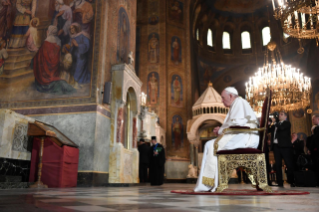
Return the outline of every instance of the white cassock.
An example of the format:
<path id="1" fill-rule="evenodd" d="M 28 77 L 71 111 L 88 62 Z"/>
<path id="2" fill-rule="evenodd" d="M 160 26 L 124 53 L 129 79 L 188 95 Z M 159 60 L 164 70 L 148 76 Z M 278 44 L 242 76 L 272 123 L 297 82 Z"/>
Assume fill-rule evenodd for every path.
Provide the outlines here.
<path id="1" fill-rule="evenodd" d="M 246 126 L 252 128 L 257 128 L 259 124 L 255 114 L 248 102 L 240 97 L 237 97 L 234 101 L 230 107 L 229 111 L 224 121 L 218 132 L 219 136 L 222 136 L 218 142 L 218 150 L 231 150 L 239 148 L 257 148 L 259 143 L 259 137 L 258 132 L 243 133 L 229 134 L 222 135 L 223 130 L 232 126 Z M 217 157 L 214 151 L 214 144 L 216 139 L 212 139 L 206 143 L 204 150 L 200 174 L 198 178 L 196 186 L 194 191 L 210 191 L 214 192 L 218 184 L 218 166 Z"/>

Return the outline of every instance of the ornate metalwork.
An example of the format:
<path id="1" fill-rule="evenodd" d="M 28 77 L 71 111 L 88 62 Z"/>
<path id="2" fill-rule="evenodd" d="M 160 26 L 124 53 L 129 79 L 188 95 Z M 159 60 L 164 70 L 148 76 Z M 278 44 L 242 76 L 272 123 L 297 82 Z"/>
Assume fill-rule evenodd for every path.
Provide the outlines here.
<path id="1" fill-rule="evenodd" d="M 258 187 L 263 190 L 270 193 L 272 192 L 271 188 L 267 185 L 267 178 L 266 163 L 264 153 L 258 154 L 240 154 L 222 155 L 218 155 L 219 184 L 216 191 L 221 192 L 228 187 L 228 182 L 230 178 L 231 174 L 233 170 L 239 167 L 243 167 L 248 176 L 252 183 L 252 187 Z"/>
<path id="2" fill-rule="evenodd" d="M 318 0 L 292 0 L 288 1 L 276 0 L 278 1 L 273 0 L 274 17 L 278 20 L 281 20 L 281 24 L 284 32 L 292 37 L 300 39 L 315 39 L 318 41 L 319 36 L 319 32 L 315 23 L 318 25 L 319 8 Z"/>
<path id="3" fill-rule="evenodd" d="M 261 115 L 265 95 L 267 90 L 268 89 L 272 90 L 272 96 L 270 112 L 285 110 L 283 111 L 291 111 L 301 109 L 306 109 L 310 104 L 310 97 L 312 90 L 310 78 L 303 75 L 299 70 L 289 65 L 285 65 L 283 62 L 280 51 L 275 42 L 271 41 L 267 46 L 264 59 L 264 65 L 256 72 L 254 76 L 250 77 L 248 82 L 246 84 L 246 98 L 256 113 Z"/>

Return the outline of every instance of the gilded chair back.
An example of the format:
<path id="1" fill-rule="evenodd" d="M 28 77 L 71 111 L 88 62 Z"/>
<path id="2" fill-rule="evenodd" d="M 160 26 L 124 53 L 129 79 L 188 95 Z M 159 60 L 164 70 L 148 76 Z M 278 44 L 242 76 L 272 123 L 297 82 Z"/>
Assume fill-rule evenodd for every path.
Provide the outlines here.
<path id="1" fill-rule="evenodd" d="M 270 108 L 271 104 L 271 100 L 272 94 L 271 90 L 268 88 L 267 88 L 262 110 L 262 115 L 260 121 L 260 128 L 265 128 L 265 130 L 261 131 L 259 131 L 259 137 L 260 137 L 258 149 L 262 151 L 263 153 L 265 152 L 267 136 L 267 132 Z"/>

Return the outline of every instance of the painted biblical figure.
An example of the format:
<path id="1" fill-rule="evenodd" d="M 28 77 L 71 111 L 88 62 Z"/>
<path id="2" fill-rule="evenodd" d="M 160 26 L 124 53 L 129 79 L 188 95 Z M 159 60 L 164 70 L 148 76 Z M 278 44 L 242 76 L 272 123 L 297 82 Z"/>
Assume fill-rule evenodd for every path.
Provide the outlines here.
<path id="1" fill-rule="evenodd" d="M 123 124 L 124 120 L 124 113 L 123 108 L 119 108 L 118 110 L 117 121 L 117 131 L 116 142 L 121 143 L 125 142 L 123 141 L 123 137 L 124 123 Z"/>
<path id="2" fill-rule="evenodd" d="M 7 101 L 23 106 L 28 102 L 36 101 L 35 105 L 42 105 L 57 104 L 58 100 L 65 100 L 75 102 L 82 102 L 82 99 L 88 97 L 91 93 L 93 39 L 94 34 L 95 0 L 48 0 L 44 1 L 36 0 L 0 0 L 0 38 L 6 41 L 6 50 L 9 56 L 4 67 L 2 65 L 3 72 L 0 76 L 0 81 L 10 76 L 15 83 L 17 94 L 13 96 L 3 91 L 9 88 L 11 83 L 5 82 L 1 83 L 0 88 L 0 102 Z M 16 61 L 20 61 L 18 66 Z M 15 73 L 19 73 L 17 78 Z M 47 101 L 49 98 L 52 102 Z"/>
<path id="3" fill-rule="evenodd" d="M 34 18 L 30 21 L 30 25 L 28 30 L 25 36 L 26 38 L 27 36 L 26 44 L 26 48 L 31 52 L 37 52 L 39 47 L 40 47 L 38 36 L 37 26 L 39 25 L 39 20 L 38 18 Z"/>
<path id="4" fill-rule="evenodd" d="M 206 89 L 210 81 L 213 82 L 214 80 L 215 79 L 220 76 L 227 67 L 221 66 L 218 64 L 199 58 L 198 67 L 199 76 L 200 82 L 200 92 L 204 92 Z M 227 76 L 223 78 L 224 83 L 225 82 L 229 82 L 232 80 L 231 77 Z M 232 66 L 228 67 L 231 68 Z"/>
<path id="5" fill-rule="evenodd" d="M 182 61 L 182 49 L 180 37 L 179 39 L 177 36 L 173 36 L 171 40 L 171 59 L 173 63 L 178 64 Z"/>
<path id="6" fill-rule="evenodd" d="M 183 128 L 182 119 L 179 115 L 175 115 L 173 118 L 172 125 L 172 142 L 173 146 L 175 149 L 176 150 L 180 149 L 183 145 Z"/>
<path id="7" fill-rule="evenodd" d="M 117 60 L 120 62 L 126 63 L 128 62 L 127 59 L 129 53 L 130 43 L 130 25 L 128 16 L 124 8 L 120 8 L 119 12 L 119 16 L 118 35 L 118 43 Z"/>
<path id="8" fill-rule="evenodd" d="M 159 21 L 159 17 L 154 14 L 149 18 L 149 24 L 152 25 L 156 25 Z"/>
<path id="9" fill-rule="evenodd" d="M 20 48 L 25 47 L 27 37 L 24 35 L 27 33 L 31 19 L 35 17 L 35 13 L 37 5 L 37 0 L 17 0 L 16 5 L 16 9 L 17 9 L 15 17 L 13 24 L 12 32 L 10 38 L 9 44 L 9 48 Z"/>
<path id="10" fill-rule="evenodd" d="M 158 103 L 159 91 L 159 77 L 157 72 L 151 72 L 148 76 L 148 83 L 147 87 L 148 93 L 148 100 L 149 104 L 154 105 L 156 105 Z"/>
<path id="11" fill-rule="evenodd" d="M 169 20 L 174 21 L 179 23 L 183 23 L 183 3 L 179 1 L 175 0 L 172 0 L 170 4 L 169 11 Z"/>
<path id="12" fill-rule="evenodd" d="M 230 75 L 226 75 L 228 76 L 225 76 L 223 80 L 224 80 L 225 83 L 227 83 L 231 82 L 232 78 Z"/>
<path id="13" fill-rule="evenodd" d="M 46 92 L 50 93 L 59 94 L 69 94 L 75 92 L 75 89 L 65 81 L 60 78 L 60 72 L 59 67 L 60 63 L 61 41 L 57 36 L 58 30 L 56 26 L 50 25 L 47 31 L 47 37 L 37 53 L 36 54 L 31 62 L 31 65 L 33 69 L 35 80 L 35 88 L 40 92 L 46 93 Z"/>
<path id="14" fill-rule="evenodd" d="M 69 31 L 70 37 L 70 42 L 64 46 L 64 53 L 70 53 L 72 56 L 72 64 L 71 66 L 70 73 L 74 79 L 76 88 L 81 87 L 80 85 L 89 83 L 91 79 L 91 74 L 89 70 L 88 63 L 88 55 L 90 47 L 90 40 L 87 34 L 88 33 L 83 32 L 81 28 L 81 25 L 77 23 L 73 23 L 70 27 Z"/>
<path id="15" fill-rule="evenodd" d="M 159 61 L 159 35 L 156 33 L 152 33 L 149 35 L 148 48 L 148 58 L 150 63 L 158 63 Z"/>
<path id="16" fill-rule="evenodd" d="M 7 39 L 8 39 L 11 31 L 14 18 L 15 11 L 14 10 L 15 8 L 13 3 L 14 3 L 13 1 L 9 0 L 1 0 L 0 3 L 0 38 Z"/>
<path id="17" fill-rule="evenodd" d="M 54 26 L 57 26 L 58 30 L 58 35 L 61 41 L 62 45 L 64 45 L 68 42 L 70 38 L 69 33 L 69 29 L 72 23 L 73 19 L 73 15 L 72 8 L 69 6 L 65 4 L 63 0 L 56 0 L 55 5 L 55 14 L 53 19 L 52 22 Z"/>
<path id="18" fill-rule="evenodd" d="M 171 89 L 171 105 L 174 106 L 178 107 L 182 107 L 183 99 L 183 87 L 181 77 L 178 75 L 174 75 L 172 76 Z"/>
<path id="19" fill-rule="evenodd" d="M 74 0 L 70 5 L 71 8 L 73 12 L 73 22 L 80 24 L 82 30 L 84 35 L 85 33 L 88 38 L 91 38 L 93 31 L 93 27 L 92 23 L 94 15 L 93 7 L 92 6 L 90 2 L 83 0 Z M 66 20 L 70 17 L 66 17 L 64 19 Z"/>

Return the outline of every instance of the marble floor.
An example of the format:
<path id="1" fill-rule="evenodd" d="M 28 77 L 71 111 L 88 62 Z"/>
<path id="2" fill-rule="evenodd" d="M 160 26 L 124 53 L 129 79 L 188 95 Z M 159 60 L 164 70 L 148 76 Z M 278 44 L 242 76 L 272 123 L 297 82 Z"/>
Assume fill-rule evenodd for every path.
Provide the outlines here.
<path id="1" fill-rule="evenodd" d="M 173 194 L 169 192 L 172 190 L 183 189 L 192 189 L 195 184 L 165 184 L 158 187 L 152 187 L 148 185 L 144 185 L 131 187 L 105 187 L 83 188 L 45 189 L 22 189 L 0 190 L 0 211 L 3 212 L 30 212 L 42 212 L 47 211 L 68 212 L 119 211 L 127 211 L 132 212 L 136 211 L 145 212 L 151 211 L 154 212 L 169 211 L 180 212 L 201 211 L 205 212 L 210 211 L 221 211 L 225 212 L 232 211 L 240 212 L 271 211 L 319 211 L 319 188 L 290 188 L 288 184 L 283 188 L 279 188 L 273 187 L 273 189 L 289 189 L 294 190 L 309 191 L 311 195 L 289 196 L 209 196 Z M 229 188 L 248 189 L 252 188 L 249 185 L 233 184 Z"/>

